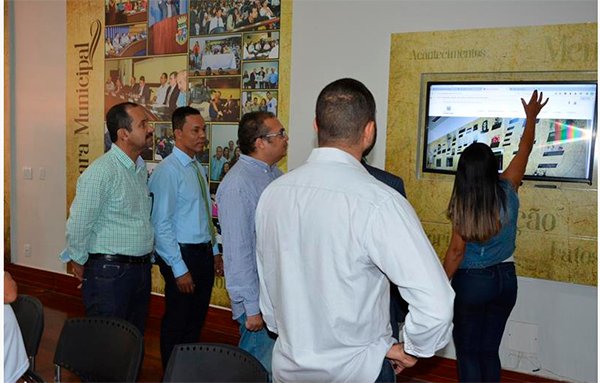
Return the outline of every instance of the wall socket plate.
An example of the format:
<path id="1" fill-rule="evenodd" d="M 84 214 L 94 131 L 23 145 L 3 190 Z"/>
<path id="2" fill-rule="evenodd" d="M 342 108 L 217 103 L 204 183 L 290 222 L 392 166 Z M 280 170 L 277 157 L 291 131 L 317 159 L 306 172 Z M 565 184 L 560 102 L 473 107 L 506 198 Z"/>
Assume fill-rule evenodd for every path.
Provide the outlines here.
<path id="1" fill-rule="evenodd" d="M 531 354 L 537 354 L 539 350 L 539 346 L 538 325 L 530 323 L 515 321 L 509 321 L 507 328 L 507 340 L 506 347 L 509 349 L 520 352 Z"/>
<path id="2" fill-rule="evenodd" d="M 33 171 L 31 167 L 23 167 L 23 173 L 24 179 L 28 180 L 32 180 L 33 178 Z"/>

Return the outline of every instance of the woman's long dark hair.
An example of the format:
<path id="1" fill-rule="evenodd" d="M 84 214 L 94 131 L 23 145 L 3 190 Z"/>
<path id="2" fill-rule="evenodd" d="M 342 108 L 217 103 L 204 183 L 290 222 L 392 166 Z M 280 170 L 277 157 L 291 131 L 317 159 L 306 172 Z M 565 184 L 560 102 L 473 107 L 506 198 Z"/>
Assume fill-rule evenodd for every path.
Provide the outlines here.
<path id="1" fill-rule="evenodd" d="M 454 230 L 466 241 L 477 242 L 484 242 L 500 231 L 501 227 L 501 213 L 505 206 L 506 194 L 499 183 L 498 164 L 497 160 L 489 146 L 481 143 L 474 143 L 465 149 L 460 157 L 451 198 L 448 206 L 447 215 L 452 222 Z"/>

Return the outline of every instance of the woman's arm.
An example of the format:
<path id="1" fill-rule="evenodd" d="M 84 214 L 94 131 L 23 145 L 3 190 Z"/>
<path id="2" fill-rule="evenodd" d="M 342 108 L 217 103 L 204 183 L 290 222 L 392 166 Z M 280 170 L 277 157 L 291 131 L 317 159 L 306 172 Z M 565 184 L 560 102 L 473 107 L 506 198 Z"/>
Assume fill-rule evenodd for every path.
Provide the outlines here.
<path id="1" fill-rule="evenodd" d="M 520 185 L 524 175 L 530 153 L 531 153 L 535 137 L 536 117 L 548 101 L 548 97 L 543 103 L 543 92 L 538 93 L 535 89 L 528 104 L 524 99 L 521 99 L 526 115 L 526 123 L 524 131 L 519 144 L 519 148 L 517 153 L 510 163 L 505 171 L 501 175 L 501 177 L 510 181 L 516 191 Z"/>
<path id="2" fill-rule="evenodd" d="M 451 279 L 458 268 L 464 257 L 465 250 L 466 246 L 466 242 L 464 240 L 453 228 L 451 241 L 446 252 L 443 265 L 445 271 L 449 279 Z"/>

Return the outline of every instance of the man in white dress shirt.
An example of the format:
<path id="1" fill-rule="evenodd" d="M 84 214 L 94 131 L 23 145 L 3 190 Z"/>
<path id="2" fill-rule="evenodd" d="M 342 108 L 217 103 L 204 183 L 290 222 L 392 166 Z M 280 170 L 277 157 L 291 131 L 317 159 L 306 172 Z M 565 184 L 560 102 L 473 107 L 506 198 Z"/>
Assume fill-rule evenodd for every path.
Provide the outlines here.
<path id="1" fill-rule="evenodd" d="M 418 357 L 429 357 L 447 344 L 451 336 L 454 293 L 416 214 L 408 202 L 396 191 L 372 177 L 360 163 L 362 152 L 372 144 L 375 133 L 375 101 L 370 91 L 361 83 L 352 79 L 340 79 L 326 86 L 318 96 L 314 126 L 318 135 L 318 145 L 305 164 L 272 182 L 261 196 L 256 213 L 257 263 L 260 285 L 260 309 L 268 328 L 279 335 L 273 350 L 272 368 L 274 381 L 373 382 L 395 381 L 395 374 L 416 363 Z M 389 312 L 390 286 L 388 278 L 399 287 L 399 291 L 410 307 L 403 330 L 403 344 L 392 337 Z"/>
<path id="2" fill-rule="evenodd" d="M 4 383 L 14 383 L 20 380 L 29 367 L 29 362 L 20 328 L 13 310 L 10 304 L 16 300 L 18 295 L 16 282 L 14 281 L 9 273 L 5 271 L 4 274 Z"/>

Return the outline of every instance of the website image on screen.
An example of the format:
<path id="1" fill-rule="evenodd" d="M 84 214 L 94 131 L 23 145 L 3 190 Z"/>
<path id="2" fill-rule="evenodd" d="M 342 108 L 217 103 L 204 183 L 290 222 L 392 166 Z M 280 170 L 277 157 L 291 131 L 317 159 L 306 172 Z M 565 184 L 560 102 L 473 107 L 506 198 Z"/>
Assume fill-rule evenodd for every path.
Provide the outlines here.
<path id="1" fill-rule="evenodd" d="M 454 173 L 456 169 L 461 152 L 473 142 L 481 142 L 490 146 L 498 159 L 500 171 L 504 170 L 518 150 L 519 143 L 525 124 L 525 114 L 520 98 L 528 102 L 534 89 L 544 93 L 544 97 L 551 99 L 538 116 L 534 145 L 526 171 L 526 178 L 574 181 L 591 181 L 596 118 L 597 83 L 432 83 L 428 84 L 427 122 L 423 162 L 423 170 L 429 172 Z"/>

